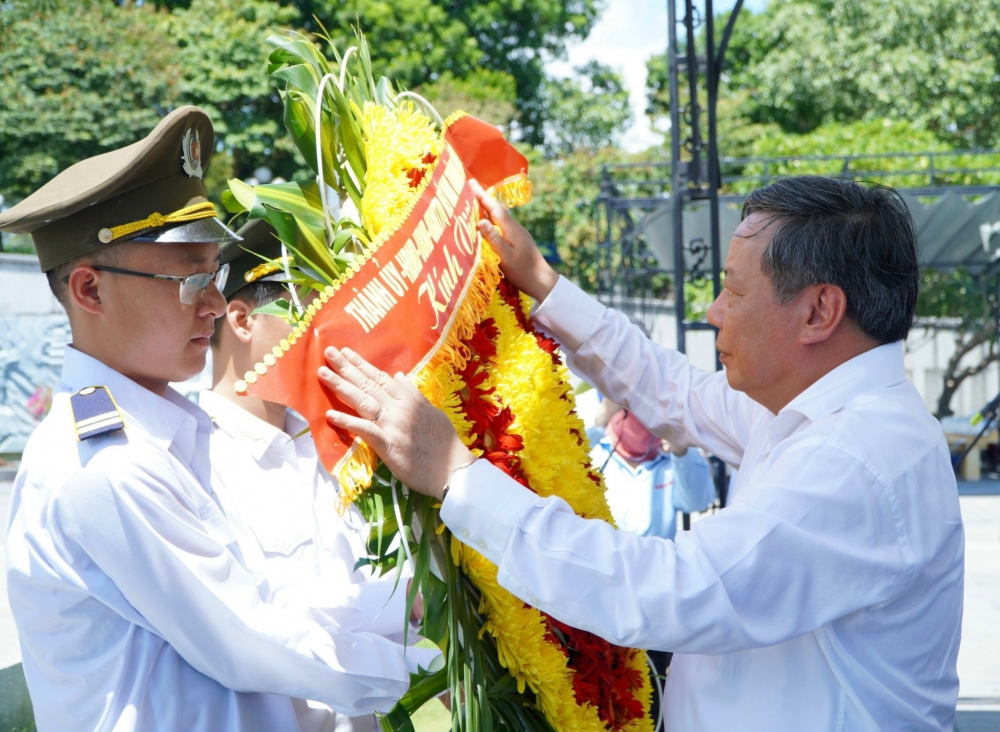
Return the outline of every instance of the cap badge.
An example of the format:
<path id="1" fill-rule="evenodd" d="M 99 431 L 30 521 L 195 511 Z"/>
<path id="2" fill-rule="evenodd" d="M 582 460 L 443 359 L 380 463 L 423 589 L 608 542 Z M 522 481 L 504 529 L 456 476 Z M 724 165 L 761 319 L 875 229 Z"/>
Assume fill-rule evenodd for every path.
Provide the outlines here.
<path id="1" fill-rule="evenodd" d="M 201 160 L 200 139 L 198 130 L 188 128 L 182 138 L 182 152 L 183 170 L 191 177 L 203 178 Z"/>

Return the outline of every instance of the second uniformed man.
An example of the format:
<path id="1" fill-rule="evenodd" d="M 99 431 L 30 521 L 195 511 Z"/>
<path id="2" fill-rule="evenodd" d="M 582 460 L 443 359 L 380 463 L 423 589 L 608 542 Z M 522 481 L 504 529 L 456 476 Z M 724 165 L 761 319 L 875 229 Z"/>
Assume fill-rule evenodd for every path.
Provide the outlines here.
<path id="1" fill-rule="evenodd" d="M 131 146 L 78 163 L 0 217 L 0 230 L 31 233 L 50 286 L 68 313 L 73 336 L 50 413 L 28 441 L 13 489 L 6 546 L 9 597 L 20 639 L 25 673 L 39 730 L 299 730 L 291 698 L 316 699 L 349 716 L 388 710 L 407 689 L 413 656 L 383 636 L 344 630 L 310 608 L 270 603 L 244 557 L 212 486 L 209 446 L 212 423 L 205 413 L 168 386 L 202 371 L 216 320 L 226 308 L 221 294 L 228 268 L 219 264 L 219 243 L 234 240 L 206 198 L 201 176 L 215 145 L 212 125 L 202 110 L 185 106 L 166 116 L 148 137 Z"/>

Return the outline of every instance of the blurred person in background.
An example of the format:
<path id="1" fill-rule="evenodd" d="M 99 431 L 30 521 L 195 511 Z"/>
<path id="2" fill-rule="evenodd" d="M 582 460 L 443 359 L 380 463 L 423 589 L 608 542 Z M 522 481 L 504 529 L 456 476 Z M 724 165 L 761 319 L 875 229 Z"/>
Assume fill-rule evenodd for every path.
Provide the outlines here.
<path id="1" fill-rule="evenodd" d="M 603 473 L 607 488 L 606 497 L 618 528 L 643 536 L 654 536 L 673 539 L 676 533 L 676 512 L 691 513 L 706 510 L 716 495 L 709 464 L 697 449 L 678 448 L 654 435 L 628 410 L 619 407 L 607 423 L 604 436 L 591 452 L 592 463 Z M 616 405 L 605 398 L 602 404 Z"/>

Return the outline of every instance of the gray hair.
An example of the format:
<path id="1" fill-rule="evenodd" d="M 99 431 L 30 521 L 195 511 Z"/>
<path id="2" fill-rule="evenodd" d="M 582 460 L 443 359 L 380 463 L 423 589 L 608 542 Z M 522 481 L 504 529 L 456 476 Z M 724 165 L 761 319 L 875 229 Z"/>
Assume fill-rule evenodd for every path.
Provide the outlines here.
<path id="1" fill-rule="evenodd" d="M 881 185 L 865 186 L 853 181 L 815 176 L 802 176 L 784 179 L 752 192 L 744 204 L 742 218 L 758 212 L 768 215 L 764 226 L 775 226 L 771 239 L 761 257 L 761 268 L 772 282 L 778 302 L 786 303 L 805 288 L 813 285 L 828 284 L 838 287 L 845 293 L 848 317 L 866 334 L 883 344 L 905 339 L 913 321 L 919 287 L 919 261 L 915 226 L 906 204 L 894 189 Z"/>

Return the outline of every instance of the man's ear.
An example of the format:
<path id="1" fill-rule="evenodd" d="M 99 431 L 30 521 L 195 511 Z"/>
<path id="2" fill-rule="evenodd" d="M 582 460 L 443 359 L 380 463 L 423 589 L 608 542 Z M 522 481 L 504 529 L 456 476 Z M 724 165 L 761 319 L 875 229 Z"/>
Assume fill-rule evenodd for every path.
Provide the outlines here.
<path id="1" fill-rule="evenodd" d="M 806 299 L 804 304 L 808 307 L 807 318 L 800 340 L 801 345 L 810 345 L 825 341 L 833 335 L 846 317 L 846 296 L 842 289 L 834 285 L 824 284 L 807 288 L 802 294 Z"/>
<path id="2" fill-rule="evenodd" d="M 67 285 L 67 300 L 85 312 L 96 315 L 102 314 L 105 308 L 101 298 L 102 273 L 88 265 L 82 264 L 75 267 L 69 275 Z"/>
<path id="3" fill-rule="evenodd" d="M 253 308 L 245 302 L 239 299 L 235 299 L 226 304 L 225 320 L 228 327 L 238 340 L 244 343 L 249 343 L 252 336 L 250 319 Z"/>

